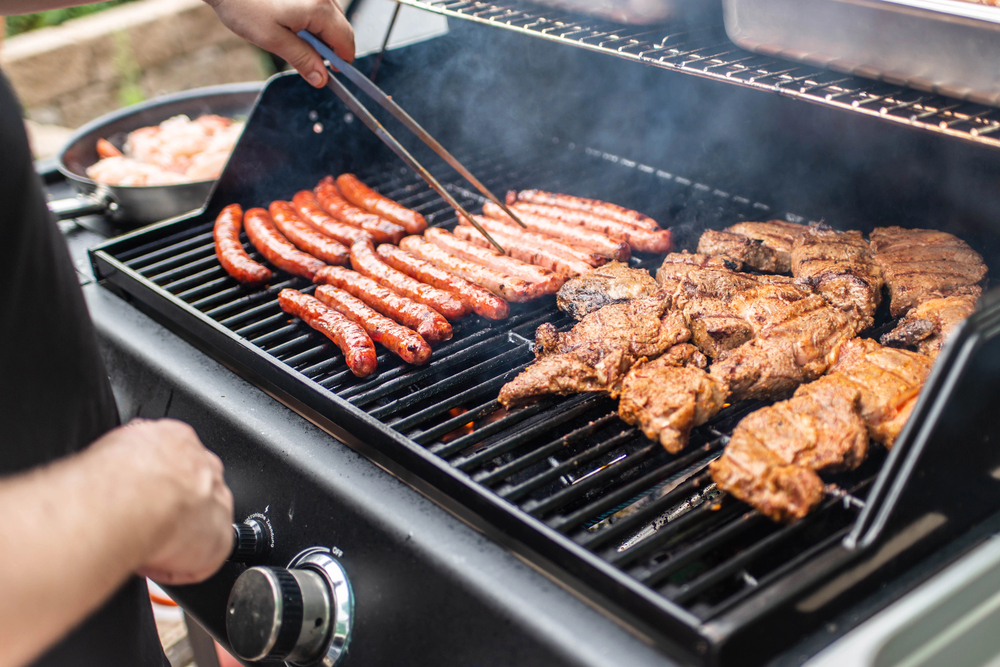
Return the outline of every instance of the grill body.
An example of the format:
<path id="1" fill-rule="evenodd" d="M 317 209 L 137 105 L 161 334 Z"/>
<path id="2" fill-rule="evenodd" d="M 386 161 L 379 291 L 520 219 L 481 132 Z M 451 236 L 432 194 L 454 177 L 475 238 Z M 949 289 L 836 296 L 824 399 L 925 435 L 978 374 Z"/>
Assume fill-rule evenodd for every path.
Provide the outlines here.
<path id="1" fill-rule="evenodd" d="M 495 402 L 497 390 L 531 361 L 533 331 L 542 321 L 571 326 L 550 301 L 518 306 L 509 321 L 493 325 L 474 319 L 456 325 L 456 338 L 438 348 L 430 365 L 413 369 L 384 354 L 377 375 L 360 381 L 347 372 L 338 351 L 275 307 L 275 296 L 283 286 L 308 287 L 285 275 L 264 291 L 245 291 L 224 275 L 211 250 L 211 222 L 224 205 L 260 206 L 310 186 L 328 173 L 351 171 L 387 195 L 422 212 L 432 225 L 454 226 L 454 213 L 411 175 L 326 92 L 313 90 L 293 75 L 271 80 L 205 210 L 112 241 L 92 253 L 98 276 L 193 343 L 343 442 L 372 459 L 617 618 L 682 663 L 758 664 L 905 571 L 933 551 L 958 539 L 999 507 L 986 472 L 1000 465 L 986 445 L 992 430 L 980 391 L 1000 378 L 985 361 L 967 374 L 965 358 L 994 359 L 992 317 L 966 328 L 964 358 L 954 345 L 928 386 L 920 432 L 914 426 L 885 464 L 878 454 L 857 472 L 835 480 L 850 493 L 792 527 L 776 527 L 739 504 L 713 495 L 703 465 L 723 447 L 727 431 L 754 405 L 735 405 L 694 435 L 691 448 L 673 457 L 616 419 L 614 402 L 594 396 L 573 396 L 503 415 Z M 703 229 L 754 219 L 824 220 L 835 227 L 868 230 L 882 224 L 940 228 L 960 235 L 995 266 L 999 163 L 993 150 L 741 89 L 728 88 L 480 27 L 462 26 L 446 37 L 392 52 L 383 63 L 379 83 L 493 189 L 535 187 L 605 198 L 646 212 L 675 230 L 678 247 L 692 249 Z M 269 475 L 268 465 L 235 485 L 258 505 L 323 462 L 298 448 L 288 451 L 292 471 Z M 225 601 L 226 575 L 219 575 L 198 594 L 211 627 Z M 481 202 L 445 167 L 435 173 L 469 208 Z M 955 456 L 947 447 L 960 437 L 976 455 Z M 965 397 L 965 415 L 950 414 L 952 395 Z M 957 478 L 968 490 L 957 501 L 948 484 Z M 656 258 L 639 256 L 633 264 L 655 268 Z"/>

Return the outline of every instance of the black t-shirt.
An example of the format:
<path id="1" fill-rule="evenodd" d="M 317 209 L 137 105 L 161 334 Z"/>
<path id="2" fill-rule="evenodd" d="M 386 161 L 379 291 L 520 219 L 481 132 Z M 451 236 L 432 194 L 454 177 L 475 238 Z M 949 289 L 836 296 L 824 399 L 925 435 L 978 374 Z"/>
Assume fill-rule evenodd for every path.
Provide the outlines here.
<path id="1" fill-rule="evenodd" d="M 20 472 L 79 450 L 118 424 L 118 416 L 110 384 L 97 348 L 95 334 L 65 242 L 47 211 L 40 181 L 34 171 L 18 103 L 6 79 L 0 73 L 0 239 L 0 262 L 6 278 L 0 282 L 0 476 Z M 48 667 L 99 665 L 110 667 L 168 666 L 157 638 L 145 582 L 133 577 L 109 602 L 36 663 Z M 53 556 L 55 566 L 73 568 L 72 544 L 64 554 Z"/>

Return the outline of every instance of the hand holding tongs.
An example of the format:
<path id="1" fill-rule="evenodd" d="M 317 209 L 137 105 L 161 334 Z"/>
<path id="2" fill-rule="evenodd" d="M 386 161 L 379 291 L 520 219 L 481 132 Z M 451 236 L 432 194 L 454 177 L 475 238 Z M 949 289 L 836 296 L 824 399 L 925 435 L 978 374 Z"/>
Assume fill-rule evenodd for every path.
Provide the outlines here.
<path id="1" fill-rule="evenodd" d="M 510 209 L 481 183 L 456 159 L 384 92 L 352 66 L 346 63 L 321 41 L 308 31 L 298 31 L 299 36 L 311 44 L 326 60 L 415 134 L 438 155 L 457 171 L 489 200 L 496 204 L 521 226 L 526 227 Z M 398 142 L 337 78 L 331 72 L 328 77 L 327 85 L 370 130 L 377 136 L 451 206 L 463 216 L 501 252 L 506 252 L 414 157 Z"/>

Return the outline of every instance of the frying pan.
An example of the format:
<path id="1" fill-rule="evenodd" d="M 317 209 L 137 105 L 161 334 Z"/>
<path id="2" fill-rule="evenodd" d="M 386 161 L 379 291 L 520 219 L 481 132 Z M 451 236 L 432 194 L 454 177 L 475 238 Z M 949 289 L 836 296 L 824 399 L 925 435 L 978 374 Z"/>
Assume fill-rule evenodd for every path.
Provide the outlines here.
<path id="1" fill-rule="evenodd" d="M 60 219 L 92 214 L 105 214 L 122 227 L 136 227 L 170 218 L 203 206 L 216 180 L 154 186 L 111 186 L 95 182 L 86 176 L 86 169 L 97 161 L 96 142 L 102 137 L 121 148 L 128 133 L 141 127 L 156 125 L 173 116 L 184 114 L 193 119 L 206 114 L 216 114 L 229 117 L 248 116 L 263 86 L 263 81 L 205 87 L 165 96 L 102 116 L 78 129 L 58 155 L 58 170 L 81 192 L 78 197 L 48 202 L 49 209 Z"/>

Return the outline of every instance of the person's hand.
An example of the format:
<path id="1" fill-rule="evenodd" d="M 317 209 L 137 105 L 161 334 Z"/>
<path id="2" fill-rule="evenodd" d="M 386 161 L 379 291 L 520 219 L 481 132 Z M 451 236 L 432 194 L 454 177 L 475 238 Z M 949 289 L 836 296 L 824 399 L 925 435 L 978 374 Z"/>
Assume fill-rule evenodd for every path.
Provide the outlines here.
<path id="1" fill-rule="evenodd" d="M 348 62 L 352 62 L 355 54 L 354 35 L 352 27 L 345 17 L 338 0 L 205 0 L 216 12 L 222 22 L 236 34 L 285 60 L 313 86 L 320 87 L 326 84 L 327 74 L 322 57 L 306 42 L 295 34 L 301 30 L 307 30 L 331 47 L 338 56 Z"/>
<path id="2" fill-rule="evenodd" d="M 165 419 L 156 421 L 136 420 L 110 432 L 93 444 L 91 448 L 111 481 L 125 486 L 138 484 L 141 500 L 134 510 L 144 515 L 138 519 L 151 529 L 143 544 L 137 544 L 138 574 L 165 584 L 184 584 L 202 581 L 217 571 L 232 550 L 233 495 L 223 480 L 223 464 L 218 457 L 204 447 L 191 427 L 179 421 Z"/>

